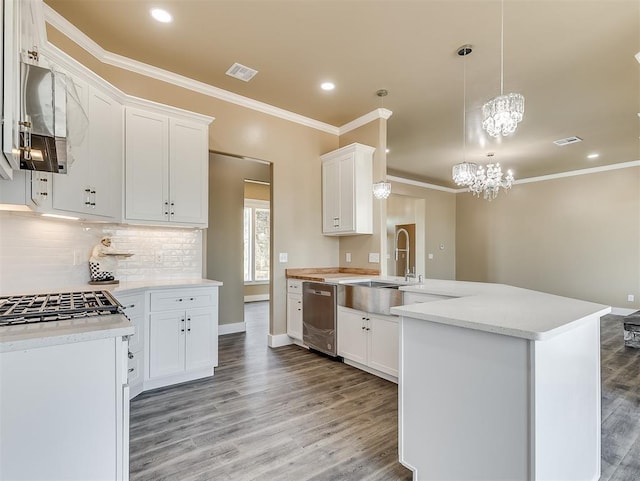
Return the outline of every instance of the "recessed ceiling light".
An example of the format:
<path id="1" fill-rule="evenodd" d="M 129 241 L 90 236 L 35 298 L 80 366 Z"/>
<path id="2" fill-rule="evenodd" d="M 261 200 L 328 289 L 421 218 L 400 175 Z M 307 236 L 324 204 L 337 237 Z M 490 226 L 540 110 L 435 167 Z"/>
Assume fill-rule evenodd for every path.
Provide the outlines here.
<path id="1" fill-rule="evenodd" d="M 321 85 L 321 89 L 325 90 L 326 91 L 330 91 L 335 89 L 335 84 L 331 82 L 323 82 Z"/>
<path id="2" fill-rule="evenodd" d="M 172 22 L 173 18 L 171 14 L 165 10 L 157 8 L 155 8 L 150 11 L 152 17 L 156 20 L 162 23 L 168 23 Z"/>
<path id="3" fill-rule="evenodd" d="M 588 157 L 586 158 L 590 159 L 594 159 L 599 157 L 599 154 L 597 153 L 592 153 L 586 156 Z"/>

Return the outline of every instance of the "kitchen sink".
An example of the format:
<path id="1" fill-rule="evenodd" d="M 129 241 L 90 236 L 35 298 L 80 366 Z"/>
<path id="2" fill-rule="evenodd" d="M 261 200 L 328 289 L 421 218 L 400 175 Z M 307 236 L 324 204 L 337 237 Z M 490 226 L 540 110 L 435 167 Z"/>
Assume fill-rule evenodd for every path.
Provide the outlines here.
<path id="1" fill-rule="evenodd" d="M 337 297 L 338 305 L 370 313 L 387 315 L 391 315 L 390 308 L 403 304 L 403 292 L 398 290 L 399 284 L 377 281 L 363 281 L 342 284 L 338 286 L 338 292 Z"/>
<path id="2" fill-rule="evenodd" d="M 398 289 L 399 284 L 390 283 L 386 282 L 374 281 L 362 281 L 360 282 L 353 282 L 345 283 L 345 285 L 356 286 L 360 286 L 372 288 L 381 288 Z"/>

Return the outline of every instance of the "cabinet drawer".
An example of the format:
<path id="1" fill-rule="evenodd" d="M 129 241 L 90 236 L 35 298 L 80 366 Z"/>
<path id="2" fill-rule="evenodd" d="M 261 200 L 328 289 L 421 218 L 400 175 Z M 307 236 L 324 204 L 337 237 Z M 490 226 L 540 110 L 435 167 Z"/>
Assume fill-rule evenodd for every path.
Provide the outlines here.
<path id="1" fill-rule="evenodd" d="M 300 295 L 302 292 L 302 280 L 294 279 L 288 279 L 287 282 L 287 292 L 291 294 L 299 293 Z"/>
<path id="2" fill-rule="evenodd" d="M 150 295 L 150 310 L 154 312 L 161 311 L 179 309 L 187 309 L 199 307 L 213 306 L 217 304 L 217 293 L 216 289 L 208 288 L 188 289 L 157 291 L 152 291 Z"/>
<path id="3" fill-rule="evenodd" d="M 114 295 L 123 308 L 123 313 L 131 320 L 135 317 L 142 316 L 144 315 L 145 305 L 145 296 L 143 293 L 139 294 L 124 294 L 124 295 L 115 293 Z"/>

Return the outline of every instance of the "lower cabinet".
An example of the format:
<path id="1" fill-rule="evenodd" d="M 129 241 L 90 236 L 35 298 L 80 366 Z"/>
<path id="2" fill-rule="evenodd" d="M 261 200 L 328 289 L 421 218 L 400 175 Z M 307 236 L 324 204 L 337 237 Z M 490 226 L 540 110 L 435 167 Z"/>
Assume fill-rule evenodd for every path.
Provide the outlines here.
<path id="1" fill-rule="evenodd" d="M 122 306 L 124 315 L 134 324 L 135 332 L 129 339 L 128 356 L 128 383 L 130 387 L 129 394 L 131 399 L 143 391 L 144 369 L 145 365 L 144 360 L 145 328 L 146 296 L 146 291 L 133 293 L 114 293 L 115 297 Z"/>
<path id="2" fill-rule="evenodd" d="M 217 288 L 199 288 L 195 289 L 150 291 L 150 311 L 148 323 L 148 368 L 145 378 L 145 388 L 153 388 L 213 375 L 213 369 L 217 364 L 217 314 L 218 310 L 217 297 Z"/>
<path id="3" fill-rule="evenodd" d="M 397 378 L 398 374 L 399 356 L 398 344 L 399 340 L 399 322 L 398 317 L 373 314 L 340 306 L 338 308 L 337 330 L 338 354 L 348 361 L 356 363 L 356 367 L 364 367 L 372 369 L 374 374 L 383 373 Z"/>
<path id="4" fill-rule="evenodd" d="M 302 280 L 288 279 L 287 284 L 287 335 L 294 339 L 302 341 L 303 326 L 302 307 Z"/>

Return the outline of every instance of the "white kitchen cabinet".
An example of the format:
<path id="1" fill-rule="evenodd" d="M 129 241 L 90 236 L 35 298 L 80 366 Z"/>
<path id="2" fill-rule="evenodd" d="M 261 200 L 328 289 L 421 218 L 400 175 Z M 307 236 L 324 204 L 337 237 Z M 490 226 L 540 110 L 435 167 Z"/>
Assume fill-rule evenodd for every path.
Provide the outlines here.
<path id="1" fill-rule="evenodd" d="M 322 204 L 323 234 L 329 235 L 373 234 L 373 197 L 372 193 L 373 175 L 373 155 L 375 148 L 355 143 L 321 156 L 322 164 Z"/>
<path id="2" fill-rule="evenodd" d="M 135 293 L 114 293 L 115 297 L 122 306 L 123 312 L 125 315 L 135 327 L 135 333 L 129 337 L 128 354 L 128 381 L 130 388 L 129 394 L 132 399 L 143 391 L 143 386 L 145 359 L 145 319 L 146 309 L 145 302 L 146 296 L 144 292 L 139 292 Z"/>
<path id="3" fill-rule="evenodd" d="M 337 329 L 338 355 L 342 356 L 346 362 L 360 368 L 371 368 L 366 370 L 375 374 L 383 373 L 385 378 L 398 378 L 398 351 L 399 325 L 397 317 L 374 314 L 339 306 L 338 311 Z"/>
<path id="4" fill-rule="evenodd" d="M 292 279 L 287 279 L 287 335 L 292 338 L 297 340 L 302 341 L 303 322 L 302 299 L 302 280 Z"/>
<path id="5" fill-rule="evenodd" d="M 150 313 L 148 321 L 148 368 L 145 373 L 145 389 L 163 386 L 213 375 L 213 369 L 217 364 L 217 333 L 218 329 L 217 316 L 218 307 L 217 288 L 193 288 L 194 289 L 155 290 L 150 292 Z"/>
<path id="6" fill-rule="evenodd" d="M 53 198 L 52 205 L 55 210 L 78 213 L 88 216 L 97 216 L 103 220 L 118 222 L 121 218 L 122 197 L 123 129 L 123 107 L 119 102 L 106 93 L 94 86 L 68 75 L 67 80 L 74 83 L 81 105 L 88 117 L 88 122 L 82 143 L 72 146 L 74 158 L 73 164 L 69 165 L 67 174 L 53 176 Z"/>
<path id="7" fill-rule="evenodd" d="M 0 177 L 4 179 L 11 179 L 14 173 L 12 169 L 19 168 L 19 155 L 17 155 L 19 144 L 18 129 L 19 111 L 20 113 L 19 95 L 15 95 L 19 90 L 19 42 L 18 38 L 19 26 L 18 10 L 19 6 L 17 0 L 3 0 L 0 12 L 2 16 L 2 35 L 0 35 L 0 44 L 3 55 L 2 60 L 2 72 L 0 76 L 0 91 L 2 95 L 2 110 L 1 115 L 3 120 L 1 136 L 2 144 L 2 154 L 0 161 Z"/>
<path id="8" fill-rule="evenodd" d="M 128 107 L 125 116 L 125 219 L 130 222 L 174 224 L 206 227 L 208 219 L 208 123 L 199 121 L 191 121 L 172 117 L 154 111 Z"/>

